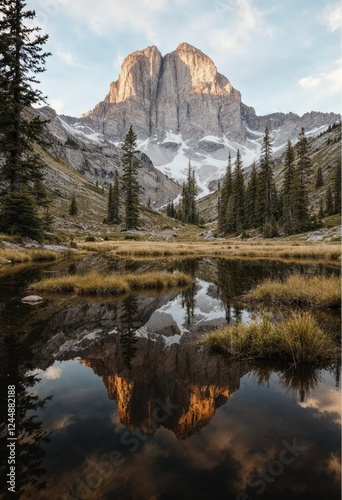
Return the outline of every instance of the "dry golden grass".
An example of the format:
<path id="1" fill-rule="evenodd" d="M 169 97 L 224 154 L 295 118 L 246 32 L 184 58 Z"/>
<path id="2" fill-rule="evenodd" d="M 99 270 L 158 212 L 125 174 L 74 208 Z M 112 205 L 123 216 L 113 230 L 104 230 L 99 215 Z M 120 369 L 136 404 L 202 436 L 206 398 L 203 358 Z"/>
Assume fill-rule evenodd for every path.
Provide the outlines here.
<path id="1" fill-rule="evenodd" d="M 56 292 L 60 293 L 73 292 L 82 295 L 119 295 L 130 291 L 143 290 L 155 290 L 188 285 L 192 282 L 192 278 L 188 275 L 181 273 L 170 274 L 170 273 L 155 272 L 139 274 L 118 274 L 104 275 L 95 271 L 84 275 L 76 275 L 53 278 L 49 278 L 33 284 L 30 287 L 31 290 L 39 292 Z"/>
<path id="2" fill-rule="evenodd" d="M 199 242 L 179 243 L 181 242 L 162 242 L 154 241 L 148 242 L 124 241 L 81 243 L 78 246 L 89 251 L 101 252 L 133 258 L 138 257 L 150 258 L 176 256 L 216 256 L 226 258 L 242 258 L 251 259 L 255 258 L 294 260 L 308 259 L 330 261 L 339 261 L 341 254 L 341 249 L 339 244 L 329 243 L 307 243 L 299 244 L 286 241 L 258 242 L 244 242 L 232 240 L 225 241 Z"/>
<path id="3" fill-rule="evenodd" d="M 208 334 L 203 341 L 204 345 L 210 349 L 220 351 L 232 358 L 282 360 L 297 364 L 338 359 L 340 352 L 338 347 L 325 331 L 321 329 L 311 313 L 306 312 L 302 313 L 294 312 L 289 317 L 273 325 L 268 317 L 264 317 L 261 322 L 255 322 L 249 325 L 239 324 L 218 329 Z"/>
<path id="4" fill-rule="evenodd" d="M 56 251 L 41 249 L 31 248 L 33 249 L 16 249 L 0 248 L 0 265 L 8 262 L 9 261 L 15 263 L 20 263 L 40 261 L 52 261 L 56 260 L 61 257 L 61 253 Z"/>
<path id="5" fill-rule="evenodd" d="M 273 281 L 268 279 L 258 285 L 245 296 L 247 300 L 271 303 L 278 305 L 282 304 L 296 306 L 296 305 L 305 306 L 332 307 L 339 308 L 341 303 L 341 283 L 339 277 L 310 276 L 306 276 L 298 274 L 294 274 L 287 277 L 285 281 Z"/>

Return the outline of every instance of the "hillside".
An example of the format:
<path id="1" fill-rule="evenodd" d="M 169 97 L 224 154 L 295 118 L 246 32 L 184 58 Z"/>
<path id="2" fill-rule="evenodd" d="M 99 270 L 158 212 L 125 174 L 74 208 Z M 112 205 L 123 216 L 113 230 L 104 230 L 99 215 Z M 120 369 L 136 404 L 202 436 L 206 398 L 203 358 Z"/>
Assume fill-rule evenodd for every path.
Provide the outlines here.
<path id="1" fill-rule="evenodd" d="M 312 173 L 310 178 L 309 193 L 310 208 L 313 214 L 318 214 L 320 198 L 324 201 L 328 187 L 332 185 L 334 168 L 341 159 L 341 128 L 337 127 L 332 130 L 321 133 L 318 137 L 309 139 L 309 154 L 312 164 Z M 217 211 L 218 193 L 215 192 L 199 200 L 199 209 L 206 222 L 215 221 L 217 217 Z M 284 161 L 285 153 L 279 158 L 275 158 L 274 176 L 277 188 L 280 189 L 283 181 L 284 171 Z M 319 165 L 322 169 L 324 186 L 318 189 L 315 188 L 316 174 Z M 245 179 L 247 180 L 251 169 L 247 167 L 245 170 Z"/>

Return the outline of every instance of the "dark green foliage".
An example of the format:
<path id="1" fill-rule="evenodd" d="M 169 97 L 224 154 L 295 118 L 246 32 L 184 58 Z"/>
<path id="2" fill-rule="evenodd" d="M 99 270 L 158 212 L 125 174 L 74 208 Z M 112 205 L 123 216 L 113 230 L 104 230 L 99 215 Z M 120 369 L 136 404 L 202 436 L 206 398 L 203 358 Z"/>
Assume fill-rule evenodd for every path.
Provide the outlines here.
<path id="1" fill-rule="evenodd" d="M 341 164 L 341 160 L 339 160 L 335 168 L 334 179 L 333 191 L 334 205 L 334 213 L 336 214 L 340 214 L 341 212 Z"/>
<path id="2" fill-rule="evenodd" d="M 273 169 L 272 150 L 270 142 L 269 131 L 266 127 L 261 153 L 260 164 L 260 170 L 258 174 L 258 185 L 256 207 L 258 223 L 259 226 L 263 226 L 272 222 L 276 216 L 277 210 L 278 211 L 276 193 L 273 177 Z"/>
<path id="3" fill-rule="evenodd" d="M 298 138 L 298 141 L 296 145 L 297 157 L 298 158 L 297 165 L 298 170 L 302 183 L 308 180 L 310 176 L 312 169 L 311 161 L 308 155 L 308 151 L 309 147 L 308 145 L 308 141 L 306 137 L 304 128 L 302 128 Z"/>
<path id="4" fill-rule="evenodd" d="M 238 149 L 235 164 L 235 168 L 233 178 L 233 208 L 235 216 L 235 226 L 234 231 L 240 232 L 244 229 L 245 225 L 245 198 L 244 181 L 242 169 L 242 162 L 240 152 Z M 231 214 L 231 218 L 233 218 L 233 214 Z"/>
<path id="5" fill-rule="evenodd" d="M 289 140 L 285 160 L 285 172 L 282 190 L 282 221 L 284 231 L 288 234 L 297 234 L 310 229 L 311 223 L 308 211 L 308 205 L 309 205 L 306 187 L 308 178 L 309 166 L 306 157 L 306 152 L 307 142 L 304 133 L 304 129 L 302 129 L 296 149 L 293 148 Z"/>
<path id="6" fill-rule="evenodd" d="M 22 188 L 20 191 L 16 191 L 3 196 L 0 221 L 0 230 L 12 234 L 17 234 L 21 236 L 26 236 L 36 240 L 40 241 L 42 237 L 42 222 L 36 212 L 36 205 L 35 200 L 30 191 L 26 188 Z"/>
<path id="7" fill-rule="evenodd" d="M 172 218 L 176 218 L 176 212 L 173 200 L 169 200 L 169 203 L 167 204 L 166 211 L 166 215 Z"/>
<path id="8" fill-rule="evenodd" d="M 295 205 L 296 198 L 295 181 L 296 176 L 295 169 L 295 152 L 289 139 L 285 159 L 285 166 L 284 179 L 282 189 L 282 200 L 283 210 L 282 208 L 283 216 L 283 225 L 285 232 L 289 234 L 293 234 L 295 227 L 296 222 Z"/>
<path id="9" fill-rule="evenodd" d="M 125 226 L 126 230 L 137 228 L 139 224 L 139 213 L 140 209 L 139 204 L 139 196 L 141 188 L 140 188 L 137 177 L 140 166 L 140 162 L 136 155 L 140 152 L 136 149 L 137 145 L 136 142 L 137 138 L 131 125 L 127 134 L 122 148 L 124 152 L 122 157 L 123 173 L 121 180 L 122 189 L 124 194 L 125 210 Z"/>
<path id="10" fill-rule="evenodd" d="M 194 224 L 198 224 L 199 220 L 199 216 L 196 205 L 197 187 L 194 171 L 192 169 L 189 161 L 187 180 L 183 184 L 182 193 L 180 203 L 178 209 L 177 218 L 183 222 Z M 169 210 L 172 210 L 171 206 Z"/>
<path id="11" fill-rule="evenodd" d="M 329 216 L 334 214 L 334 205 L 332 191 L 330 186 L 329 185 L 326 195 L 326 206 L 325 211 L 327 216 Z"/>
<path id="12" fill-rule="evenodd" d="M 321 196 L 320 201 L 319 208 L 319 212 L 318 216 L 321 220 L 323 218 L 325 214 L 324 215 L 323 200 Z"/>
<path id="13" fill-rule="evenodd" d="M 69 208 L 69 215 L 73 216 L 78 215 L 78 208 L 75 193 L 73 193 L 72 199 Z"/>
<path id="14" fill-rule="evenodd" d="M 8 226 L 2 221 L 3 231 L 12 233 L 15 226 L 21 234 L 25 233 L 22 214 L 26 212 L 24 204 L 28 201 L 27 197 L 30 192 L 37 202 L 30 203 L 30 212 L 34 211 L 36 220 L 38 220 L 36 203 L 47 203 L 42 187 L 42 162 L 40 158 L 34 151 L 34 142 L 46 147 L 47 143 L 42 138 L 42 132 L 46 121 L 36 116 L 32 117 L 27 110 L 33 105 L 44 101 L 42 93 L 35 88 L 39 82 L 35 76 L 44 71 L 45 60 L 49 54 L 41 51 L 48 37 L 39 35 L 40 29 L 27 27 L 35 17 L 35 11 L 25 10 L 26 5 L 23 0 L 1 0 L 0 7 L 0 89 L 1 96 L 0 119 L 0 152 L 4 160 L 0 174 L 0 185 L 2 194 L 7 193 L 1 200 L 4 213 L 8 213 L 8 209 L 11 205 L 9 197 L 14 196 L 13 205 L 18 207 L 22 199 L 22 210 L 20 214 L 20 221 L 13 225 L 12 216 L 6 220 L 12 225 Z M 27 234 L 32 232 L 27 223 Z"/>
<path id="15" fill-rule="evenodd" d="M 252 228 L 257 227 L 258 223 L 257 210 L 257 195 L 258 183 L 257 172 L 256 168 L 255 161 L 252 167 L 251 175 L 248 182 L 246 192 L 246 217 L 247 227 Z"/>
<path id="16" fill-rule="evenodd" d="M 229 152 L 227 169 L 226 170 L 225 176 L 223 180 L 222 188 L 220 190 L 218 206 L 218 229 L 219 233 L 225 234 L 228 232 L 227 217 L 228 205 L 230 197 L 232 193 L 233 184 L 232 179 L 232 175 L 231 156 Z"/>
<path id="17" fill-rule="evenodd" d="M 114 182 L 114 186 L 110 185 L 109 189 L 108 200 L 107 212 L 107 216 L 106 223 L 112 223 L 117 224 L 119 221 L 119 178 L 117 170 L 115 170 Z"/>
<path id="18" fill-rule="evenodd" d="M 323 186 L 324 186 L 324 183 L 322 169 L 320 166 L 317 168 L 316 177 L 315 188 L 318 189 Z"/>

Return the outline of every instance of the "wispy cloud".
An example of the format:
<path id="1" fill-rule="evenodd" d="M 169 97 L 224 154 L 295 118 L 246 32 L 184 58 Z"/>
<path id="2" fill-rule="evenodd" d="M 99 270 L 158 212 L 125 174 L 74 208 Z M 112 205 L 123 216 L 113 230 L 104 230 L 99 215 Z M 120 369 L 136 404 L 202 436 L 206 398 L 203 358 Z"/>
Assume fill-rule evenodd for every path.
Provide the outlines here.
<path id="1" fill-rule="evenodd" d="M 318 15 L 319 20 L 325 25 L 326 25 L 330 32 L 334 32 L 341 28 L 342 24 L 342 8 L 341 3 L 337 3 L 337 4 L 325 7 Z"/>
<path id="2" fill-rule="evenodd" d="M 327 72 L 322 72 L 318 74 L 312 75 L 307 76 L 302 78 L 298 81 L 298 85 L 303 89 L 309 92 L 319 93 L 321 96 L 324 95 L 328 96 L 335 95 L 339 95 L 341 90 L 342 72 L 342 59 L 335 62 L 335 67 Z"/>

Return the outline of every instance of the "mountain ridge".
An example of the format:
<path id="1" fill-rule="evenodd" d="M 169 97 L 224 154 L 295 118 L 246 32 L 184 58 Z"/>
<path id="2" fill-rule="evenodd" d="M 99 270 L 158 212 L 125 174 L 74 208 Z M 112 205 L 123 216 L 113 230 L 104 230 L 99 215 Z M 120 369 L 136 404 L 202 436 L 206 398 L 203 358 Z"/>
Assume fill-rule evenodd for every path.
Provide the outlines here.
<path id="1" fill-rule="evenodd" d="M 206 195 L 223 175 L 225 170 L 228 154 L 234 159 L 239 148 L 245 168 L 259 158 L 265 127 L 269 128 L 275 157 L 281 155 L 289 139 L 295 142 L 303 126 L 309 137 L 317 135 L 330 125 L 340 120 L 340 114 L 309 111 L 302 116 L 292 113 L 274 113 L 262 116 L 257 115 L 254 108 L 243 103 L 240 91 L 236 90 L 227 77 L 219 73 L 213 61 L 200 50 L 183 41 L 174 51 L 162 56 L 157 46 L 153 45 L 128 55 L 123 62 L 118 79 L 110 84 L 109 91 L 104 99 L 80 118 L 60 116 L 71 127 L 78 131 L 83 127 L 88 127 L 92 132 L 100 135 L 115 146 L 120 146 L 131 124 L 138 136 L 138 148 L 148 156 L 157 169 L 180 183 L 186 178 L 188 161 L 192 162 L 202 197 Z"/>

